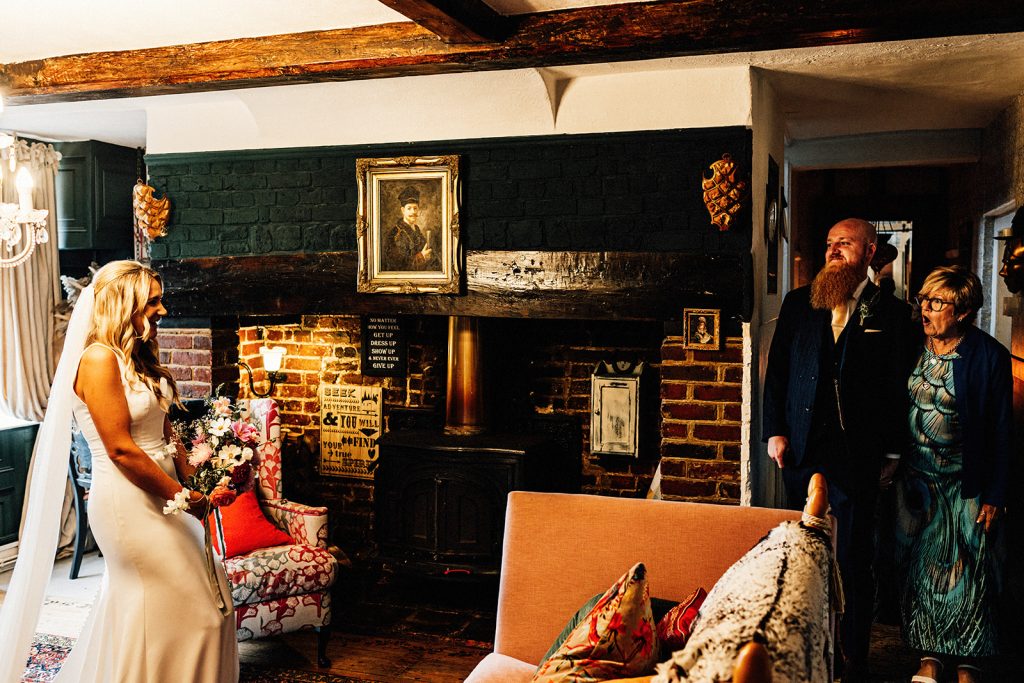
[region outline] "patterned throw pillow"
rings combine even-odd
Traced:
[[[639,562],[627,572],[601,597],[587,616],[571,633],[556,653],[543,664],[532,679],[533,683],[570,683],[636,676],[652,671],[658,656],[645,566]]]
[[[674,607],[658,621],[656,630],[658,639],[662,648],[663,656],[667,657],[673,652],[683,648],[692,631],[692,627],[707,594],[703,587],[698,587],[693,593]]]

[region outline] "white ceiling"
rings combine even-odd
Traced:
[[[1001,34],[859,45],[665,59],[550,69],[548,75],[565,81],[624,73],[675,71],[744,65],[764,70],[774,87],[787,117],[787,132],[792,140],[881,132],[983,127],[1024,90],[1024,34]],[[65,54],[130,49],[234,38],[368,25],[406,20],[375,0],[179,0],[174,3],[128,3],[112,0],[0,0],[3,17],[18,17],[16,31],[5,31],[0,39],[0,64]],[[188,101],[189,94],[150,98],[12,107],[0,115],[0,129],[13,129],[52,139],[97,139],[133,146],[146,145],[146,103]],[[622,0],[487,0],[497,11],[507,14],[617,3]],[[384,99],[399,87],[395,78],[374,81]],[[480,98],[489,96],[485,78],[481,80]],[[272,89],[286,99],[287,86]],[[666,93],[665,97],[688,97],[682,93]]]

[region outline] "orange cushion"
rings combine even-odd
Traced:
[[[258,549],[295,543],[291,537],[267,520],[253,491],[248,491],[238,496],[232,504],[220,508],[221,517],[226,549],[225,557],[236,557]],[[216,532],[214,535],[214,546],[220,551]],[[211,514],[210,525],[215,522]]]

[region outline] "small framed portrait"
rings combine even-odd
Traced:
[[[684,348],[718,350],[720,346],[720,311],[716,309],[692,309],[686,308],[683,314],[684,335],[685,341]]]
[[[356,163],[358,189],[357,241],[358,249],[357,291],[365,293],[458,293],[460,288],[461,258],[459,231],[459,156],[436,156],[429,157],[361,158]]]

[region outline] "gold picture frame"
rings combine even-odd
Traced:
[[[684,349],[717,350],[721,348],[720,322],[720,311],[716,309],[709,309],[685,308],[683,312],[683,325]]]
[[[356,161],[358,192],[357,233],[358,260],[357,291],[361,293],[428,293],[451,294],[460,292],[461,272],[461,250],[459,220],[460,187],[459,156],[450,155],[423,157],[361,158]]]

